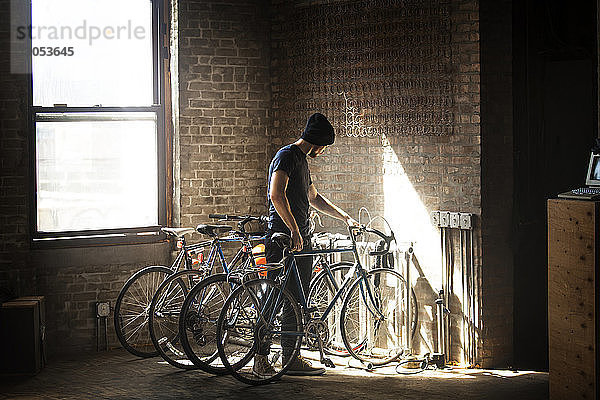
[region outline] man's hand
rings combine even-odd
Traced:
[[[303,240],[298,230],[296,230],[291,232],[292,244],[292,246],[291,250],[294,251],[301,251],[303,248]]]

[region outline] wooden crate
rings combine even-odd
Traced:
[[[46,341],[46,317],[45,296],[23,296],[18,298],[18,300],[26,300],[37,301],[39,304],[39,314],[40,344],[40,348],[42,359],[42,367],[47,364]]]
[[[598,394],[598,335],[598,291],[596,287],[599,271],[598,265],[599,239],[599,202],[561,199],[550,199],[548,203],[548,298],[550,399],[596,399]]]
[[[41,319],[41,310],[40,306],[43,302],[43,298],[27,299],[18,298],[4,303],[0,306],[0,355],[0,374],[36,374],[42,367],[44,362],[43,351],[43,323]]]

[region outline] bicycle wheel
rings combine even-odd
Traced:
[[[411,338],[414,338],[416,331],[418,323],[418,305],[414,289],[411,288],[411,326]],[[376,259],[375,265],[373,269],[385,268],[394,270],[394,259],[391,255],[391,252],[383,256],[377,256]]]
[[[184,270],[172,275],[162,282],[153,297],[149,311],[149,333],[153,344],[165,361],[174,366],[183,369],[192,369],[197,368],[186,356],[181,344],[179,333],[179,318],[183,303],[186,296],[194,285],[201,280],[205,273],[197,270]]]
[[[341,312],[341,334],[343,341],[351,355],[363,362],[375,365],[383,365],[395,360],[402,355],[404,344],[404,327],[406,323],[406,306],[405,301],[406,283],[402,275],[395,271],[384,268],[368,271],[364,278],[357,279],[352,285],[345,299]]]
[[[330,266],[331,276],[326,269],[320,271],[313,279],[310,284],[307,303],[309,308],[315,310],[312,314],[313,319],[320,319],[329,306],[354,263],[346,262],[340,262]],[[329,354],[339,356],[349,356],[350,354],[344,344],[339,330],[340,322],[340,315],[344,297],[343,294],[338,299],[329,313],[325,321],[328,328],[328,340],[323,345],[324,351]]]
[[[235,378],[245,383],[256,385],[268,383],[280,378],[289,367],[290,363],[298,354],[303,335],[302,321],[299,306],[289,292],[269,279],[255,279],[237,288],[226,301],[217,321],[217,348],[223,364]]]
[[[161,283],[173,272],[165,266],[151,266],[140,270],[130,277],[121,290],[116,301],[114,311],[114,324],[117,337],[124,348],[131,353],[140,357],[153,357],[160,354],[151,341],[148,328],[149,309],[153,296]]]
[[[183,303],[179,320],[179,332],[182,347],[189,360],[197,367],[208,373],[217,374],[227,373],[227,369],[223,365],[218,355],[216,344],[216,324],[223,305],[231,292],[232,284],[228,282],[226,274],[215,274],[200,281],[190,292]]]

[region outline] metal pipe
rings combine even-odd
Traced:
[[[432,362],[436,364],[438,368],[444,368],[446,363],[445,338],[445,333],[444,329],[446,308],[445,307],[443,298],[444,296],[444,292],[440,290],[437,298],[435,302],[436,303],[437,317],[437,333],[438,333],[436,349],[436,353],[433,354],[432,358]]]
[[[464,257],[464,250],[463,231],[459,229],[460,239],[460,253],[461,275],[461,284],[462,288],[461,299],[461,311],[462,325],[461,329],[462,333],[463,360],[468,364],[468,346],[469,346],[467,322],[466,311],[469,308],[467,304],[467,286],[466,282],[467,280]]]
[[[412,331],[412,301],[411,297],[412,287],[411,283],[410,270],[410,264],[413,252],[412,243],[409,248],[405,253],[406,276],[406,287],[407,289],[405,294],[407,309],[407,319],[406,328],[407,334],[406,336],[407,340],[407,344],[408,354],[412,354],[412,339],[411,335]]]
[[[467,295],[468,303],[466,304],[467,322],[467,332],[469,343],[469,361],[470,365],[474,365],[473,354],[473,345],[472,322],[472,317],[471,308],[473,303],[472,290],[472,274],[470,261],[469,259],[466,265],[466,273]],[[468,237],[465,237],[466,245],[468,247],[464,250],[467,252],[470,246],[468,242]]]
[[[446,289],[444,293],[444,305],[449,308],[451,307],[450,300],[453,293],[453,266],[454,262],[452,242],[447,228],[445,228],[445,244],[444,242],[446,257]],[[444,330],[445,348],[448,359],[451,357],[452,346],[451,327],[451,318],[444,318]]]
[[[437,312],[437,332],[438,336],[436,352],[441,354],[445,354],[444,331],[444,302],[443,298],[444,292],[440,290],[439,294],[439,298],[435,300]]]
[[[478,355],[477,346],[477,333],[476,328],[478,325],[478,317],[477,313],[478,309],[476,301],[479,297],[478,294],[476,297],[475,282],[476,282],[475,275],[474,255],[473,236],[473,231],[471,228],[469,238],[470,261],[471,273],[471,278],[472,282],[471,287],[472,296],[471,313],[471,324],[473,344],[473,363],[477,362]]]
[[[446,258],[445,243],[445,228],[441,226],[440,233],[441,240],[442,262],[442,287],[440,293],[444,301],[446,296],[447,288],[447,270],[446,272],[447,266]],[[445,349],[446,341],[445,336],[443,336],[439,339],[443,341],[443,346]]]

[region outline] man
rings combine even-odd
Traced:
[[[280,261],[283,257],[281,248],[271,241],[272,234],[278,232],[289,234],[292,239],[292,251],[311,250],[309,226],[309,205],[335,218],[343,220],[350,226],[359,224],[345,212],[319,193],[312,182],[306,156],[315,158],[324,152],[327,147],[335,142],[334,129],[325,116],[317,112],[310,116],[300,139],[292,144],[285,146],[278,151],[271,162],[269,169],[268,185],[269,217],[267,237],[265,242],[266,262],[271,263]],[[299,357],[291,362],[287,375],[320,375],[325,372],[325,368],[316,368],[303,358]],[[307,295],[312,269],[312,257],[305,256],[296,258],[302,286]],[[268,372],[269,366],[264,355],[257,355],[255,359],[255,370],[259,373]],[[297,285],[291,281],[287,287],[294,297],[298,298]],[[292,349],[283,343],[284,358],[287,352],[291,353]]]

